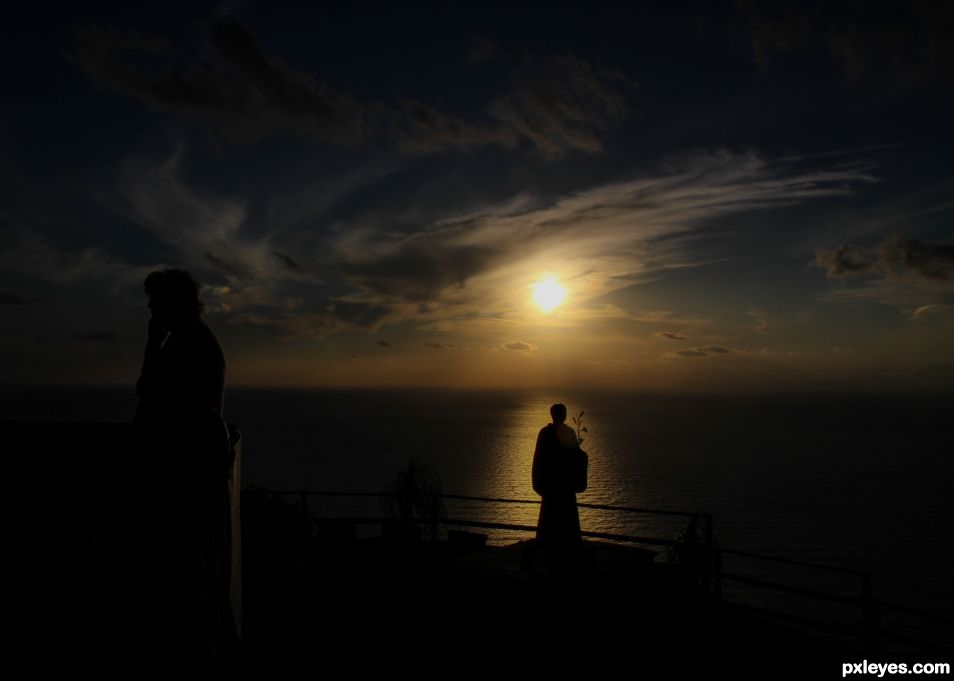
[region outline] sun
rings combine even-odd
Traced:
[[[549,275],[531,285],[533,292],[533,299],[536,304],[543,312],[548,313],[553,311],[563,303],[566,297],[566,289],[558,283],[556,276]]]

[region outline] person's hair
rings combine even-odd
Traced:
[[[550,413],[554,422],[565,422],[567,417],[567,409],[565,405],[561,403],[555,403],[550,408]]]
[[[190,273],[181,269],[167,268],[160,271],[151,272],[144,281],[144,288],[147,295],[153,299],[160,299],[182,315],[197,315],[201,313],[203,305],[199,297],[200,286]]]

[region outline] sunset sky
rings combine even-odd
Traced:
[[[603,386],[642,390],[954,387],[954,2],[740,2],[516,7],[482,3],[426,9],[395,3],[377,13],[358,3],[314,10],[271,2],[106,7],[59,13],[29,5],[2,9],[4,91],[0,109],[0,382],[135,382],[149,319],[141,282],[152,269],[182,266],[202,282],[207,318],[226,349],[229,385]]]

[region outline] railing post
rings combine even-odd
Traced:
[[[862,577],[863,637],[864,655],[871,657],[881,655],[881,635],[880,608],[872,593],[872,579],[870,573],[864,573]]]
[[[307,514],[308,512],[308,491],[300,491],[300,504],[301,510]]]
[[[704,556],[703,579],[703,591],[708,594],[712,592],[713,560],[713,520],[711,514],[705,514],[705,543]]]

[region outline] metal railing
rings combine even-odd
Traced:
[[[888,603],[874,598],[871,572],[814,563],[719,547],[715,540],[713,516],[707,513],[654,509],[601,504],[577,503],[579,508],[626,513],[683,517],[703,520],[701,585],[704,592],[721,602],[723,581],[729,581],[810,599],[858,607],[861,611],[861,641],[866,655],[881,655],[882,639],[890,639],[927,651],[951,655],[951,649],[933,644],[882,627],[882,613],[886,610],[904,613],[954,630],[954,622],[944,617],[905,606]],[[852,576],[859,580],[859,596],[850,596],[722,571],[722,555],[728,555]],[[582,530],[583,537],[637,545],[677,547],[682,543],[676,539]],[[383,498],[385,494],[370,492],[346,492],[327,490],[268,490],[269,494],[297,497],[302,511],[309,512],[309,496]],[[442,517],[433,524],[532,533],[536,532],[537,526],[508,523]],[[732,605],[777,619],[795,623],[815,629],[828,629],[829,625],[804,617],[761,607],[733,602]],[[489,503],[524,505],[539,505],[541,500],[497,498],[443,493],[443,499]],[[389,524],[397,521],[390,517],[349,517],[339,519],[358,524]]]

